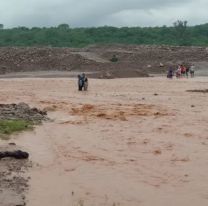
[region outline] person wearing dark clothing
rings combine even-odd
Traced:
[[[167,74],[167,78],[168,78],[172,79],[173,77],[173,71],[172,67],[170,67]]]
[[[189,77],[189,73],[190,69],[188,66],[186,69],[186,77],[188,78]]]
[[[81,91],[82,91],[83,85],[83,83],[81,75],[78,75],[78,90]]]
[[[84,72],[82,75],[78,75],[78,90],[81,91],[84,89],[84,91],[87,91],[88,87],[88,79],[85,74]]]

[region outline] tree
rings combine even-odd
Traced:
[[[70,29],[69,25],[64,23],[65,24],[62,24],[58,25],[58,29],[66,30]]]
[[[173,23],[176,33],[176,36],[179,43],[179,45],[188,45],[189,39],[189,37],[187,31],[187,26],[188,22],[187,21],[177,20],[177,21]]]
[[[22,26],[18,27],[19,30],[24,31],[29,31],[29,28],[28,28],[24,26]]]
[[[0,24],[0,29],[4,29],[4,25],[2,24]]]

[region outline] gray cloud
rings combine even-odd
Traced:
[[[0,23],[4,23],[6,27],[23,26],[33,27],[34,26],[55,26],[61,23],[67,23],[74,27],[89,26],[101,26],[105,25],[118,26],[151,26],[170,25],[178,19],[183,19],[188,20],[189,24],[199,24],[208,22],[208,18],[207,14],[208,4],[208,0],[127,0],[55,0],[0,0]]]

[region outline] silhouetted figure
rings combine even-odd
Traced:
[[[167,74],[167,78],[168,78],[172,79],[174,74],[172,67],[170,67]]]
[[[84,89],[84,91],[87,91],[88,87],[88,79],[85,74],[84,72],[82,75],[78,75],[78,90],[81,91]]]
[[[195,66],[193,64],[190,68],[190,72],[191,78],[194,78],[195,74]]]

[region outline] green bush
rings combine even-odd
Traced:
[[[27,121],[21,120],[0,120],[0,138],[3,135],[9,135],[15,132],[19,132],[24,130],[32,128],[32,123]]]

